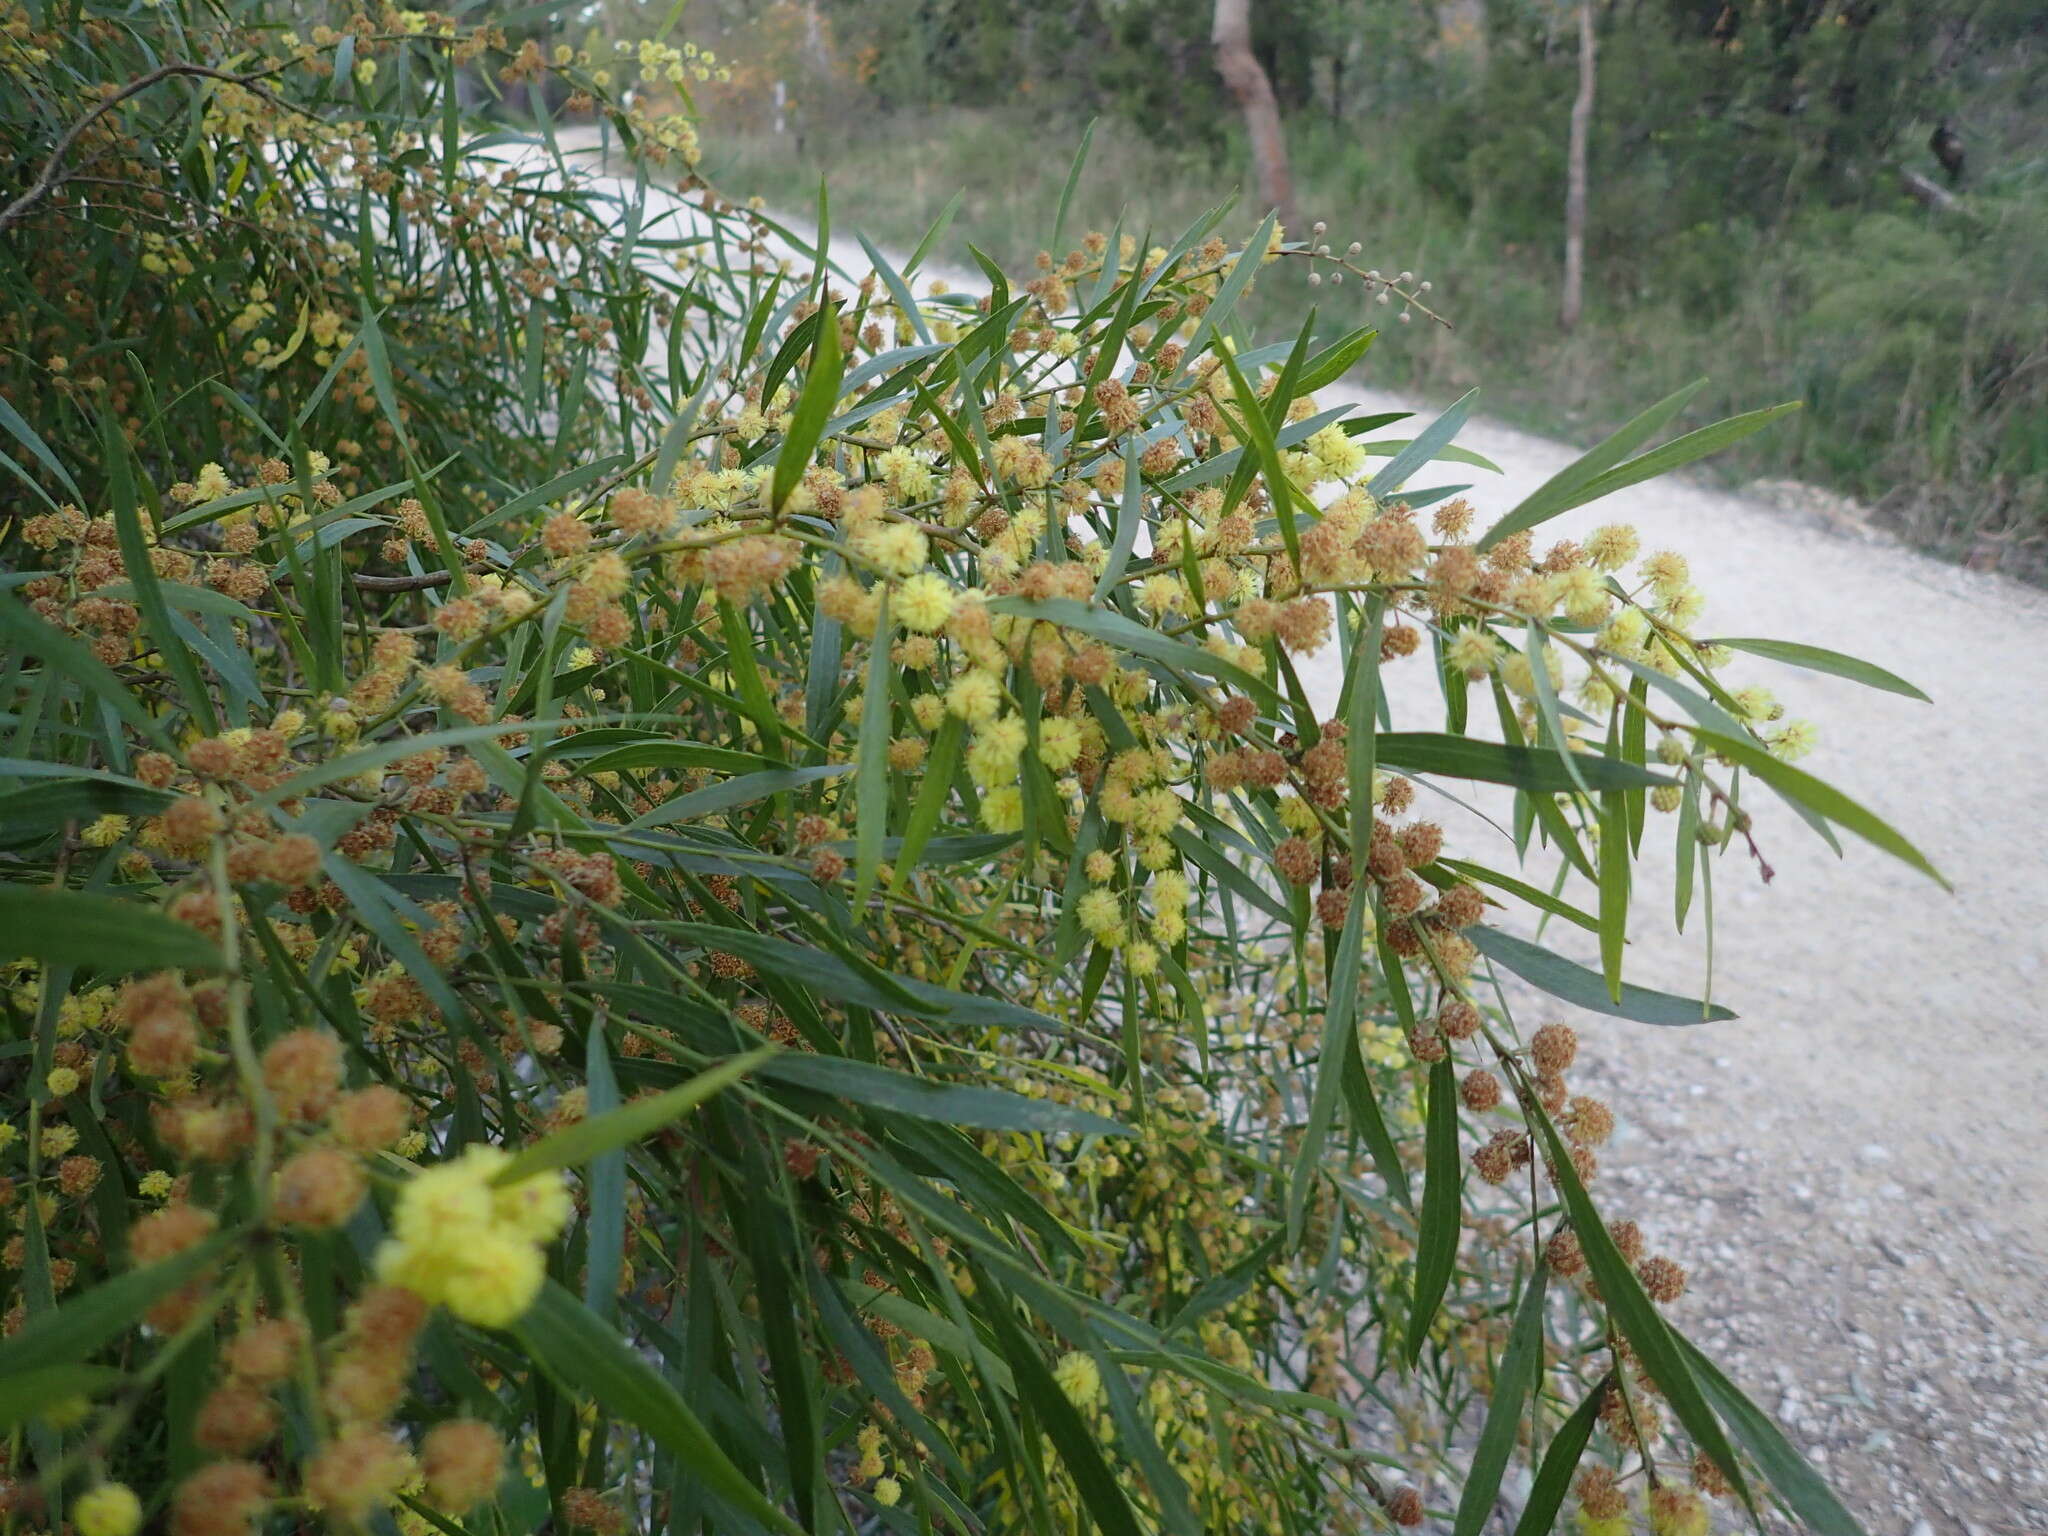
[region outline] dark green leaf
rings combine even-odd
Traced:
[[[1560,1135],[1539,1105],[1531,1114],[1544,1146],[1550,1171],[1612,1324],[1619,1329],[1693,1441],[1706,1452],[1733,1486],[1747,1501],[1749,1492],[1733,1450],[1672,1334],[1629,1263],[1624,1259],[1586,1191]]]
[[[495,1176],[493,1183],[503,1186],[555,1169],[575,1166],[645,1139],[777,1055],[777,1047],[765,1047],[711,1066],[677,1088],[649,1097],[639,1098],[577,1122],[523,1149]]]
[[[1618,1000],[1612,997],[1601,975],[1525,940],[1487,926],[1473,926],[1464,934],[1484,955],[1542,991],[1594,1013],[1657,1025],[1688,1025],[1732,1019],[1737,1015],[1724,1007],[1624,983]]]
[[[1746,637],[1723,637],[1700,642],[1705,645],[1725,647],[1762,656],[1804,669],[1842,677],[1868,686],[1925,702],[1932,702],[1926,694],[1909,682],[1874,664],[1843,653],[1815,646],[1776,640]]]
[[[1550,1536],[1579,1462],[1595,1426],[1609,1385],[1603,1378],[1572,1413],[1552,1441],[1533,1482],[1529,1499],[1515,1528],[1514,1536]]]
[[[979,1129],[1126,1136],[1134,1133],[1116,1121],[1045,1100],[1027,1098],[1001,1089],[926,1079],[848,1058],[806,1053],[787,1053],[760,1068],[760,1076],[877,1108],[942,1123]]]
[[[525,1352],[575,1396],[596,1401],[612,1416],[638,1426],[705,1485],[712,1494],[756,1522],[788,1536],[800,1536],[802,1529],[745,1477],[676,1390],[623,1339],[566,1290],[551,1280],[514,1329]]]
[[[1819,1473],[1802,1457],[1772,1420],[1742,1393],[1709,1358],[1673,1329],[1671,1336],[1730,1431],[1747,1451],[1768,1482],[1805,1526],[1820,1536],[1866,1536],[1860,1522],[1845,1508]]]
[[[1485,1420],[1460,1497],[1455,1517],[1454,1536],[1479,1536],[1491,1515],[1504,1471],[1516,1445],[1522,1406],[1541,1376],[1545,1350],[1544,1305],[1548,1274],[1547,1266],[1540,1263],[1526,1285],[1511,1328],[1507,1346],[1496,1371]]]
[[[1378,739],[1378,764],[1408,772],[1507,784],[1536,793],[1562,793],[1574,790],[1576,782],[1556,751],[1508,745],[1445,733],[1421,732],[1380,732]],[[1572,758],[1587,786],[1598,789],[1650,787],[1675,781],[1636,765],[1576,752]]]
[[[77,1365],[141,1318],[154,1303],[198,1277],[240,1240],[240,1234],[224,1231],[169,1259],[124,1273],[82,1292],[56,1309],[31,1316],[12,1337],[0,1342],[0,1382],[11,1382],[19,1375]]]
[[[1462,1164],[1458,1143],[1459,1095],[1454,1065],[1447,1053],[1430,1068],[1425,1134],[1425,1182],[1419,1219],[1414,1293],[1406,1343],[1407,1357],[1411,1364],[1418,1360],[1455,1266],[1462,1229]]]
[[[1884,821],[1826,782],[1773,756],[1767,749],[1750,739],[1739,740],[1702,730],[1696,734],[1698,742],[1745,768],[1795,806],[1801,806],[1860,837],[1931,878],[1947,891],[1954,888],[1918,849]]]
[[[770,507],[779,513],[810,463],[840,394],[843,369],[836,305],[828,304],[819,310],[812,358],[787,431],[776,458],[771,485]]]
[[[139,902],[45,886],[0,885],[0,959],[33,958],[47,965],[76,966],[110,976],[157,969],[219,970],[223,962],[219,949],[195,929]]]

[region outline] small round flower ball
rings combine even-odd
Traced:
[[[466,1511],[490,1499],[496,1489],[504,1470],[505,1448],[501,1438],[493,1427],[475,1419],[454,1419],[435,1426],[423,1440],[420,1459],[429,1492],[437,1504],[449,1510]]]
[[[1002,705],[1002,688],[999,680],[988,671],[976,670],[964,674],[952,683],[945,696],[946,709],[971,724],[984,724],[994,719]]]
[[[299,1326],[286,1318],[261,1319],[244,1327],[224,1348],[223,1357],[230,1371],[239,1379],[255,1386],[267,1387],[281,1381],[292,1372],[304,1336]]]
[[[1040,725],[1038,755],[1047,769],[1055,773],[1063,773],[1073,766],[1081,754],[1083,739],[1081,729],[1077,723],[1062,716],[1043,720]]]
[[[488,1226],[492,1219],[492,1193],[488,1180],[497,1171],[488,1159],[473,1154],[495,1152],[500,1163],[506,1157],[499,1149],[473,1146],[463,1158],[425,1168],[415,1175],[403,1189],[394,1218],[395,1236],[404,1243],[430,1243],[448,1231]]]
[[[287,1120],[312,1120],[325,1115],[339,1091],[342,1066],[342,1048],[339,1038],[329,1031],[302,1027],[280,1037],[265,1050],[262,1061],[263,1075],[279,1114]]]
[[[980,807],[983,824],[992,832],[1006,833],[1019,831],[1023,824],[1023,799],[1021,790],[1017,786],[1009,785],[991,789],[983,796]]]
[[[573,1212],[573,1201],[560,1173],[551,1171],[497,1188],[493,1191],[492,1208],[496,1218],[520,1236],[537,1243],[549,1241],[559,1234]]]
[[[940,629],[952,615],[956,601],[954,592],[943,577],[934,572],[924,571],[910,576],[901,583],[894,596],[892,611],[906,628],[922,634],[930,634]]]
[[[411,1458],[388,1430],[376,1425],[360,1425],[341,1430],[305,1467],[305,1494],[314,1505],[348,1523],[360,1523],[375,1510],[388,1503],[411,1474]]]
[[[77,1091],[80,1084],[79,1074],[73,1068],[66,1066],[59,1066],[50,1071],[44,1084],[51,1098],[61,1099]]]
[[[1667,1484],[1650,1490],[1648,1502],[1649,1525],[1654,1536],[1706,1536],[1710,1523],[1708,1511],[1700,1495],[1692,1489]]]
[[[1392,1491],[1388,1498],[1385,1506],[1388,1516],[1396,1526],[1410,1527],[1422,1524],[1425,1514],[1424,1504],[1420,1491],[1412,1485],[1405,1485]]]
[[[1080,1408],[1091,1406],[1101,1394],[1102,1388],[1099,1368],[1091,1355],[1075,1350],[1063,1356],[1054,1368],[1055,1382],[1071,1403]]]
[[[546,1273],[542,1251],[532,1242],[497,1228],[464,1234],[458,1258],[451,1265],[441,1286],[442,1300],[457,1317],[480,1326],[503,1329],[522,1316],[539,1292]]]
[[[143,1512],[141,1502],[133,1490],[121,1483],[106,1482],[89,1489],[74,1501],[71,1508],[72,1521],[78,1536],[132,1536],[141,1526]]]
[[[410,1128],[412,1112],[410,1103],[401,1093],[385,1085],[378,1084],[341,1095],[329,1113],[329,1124],[339,1141],[358,1152],[379,1150],[394,1145]]]
[[[313,1147],[292,1156],[278,1170],[275,1192],[275,1209],[279,1219],[290,1225],[325,1231],[344,1224],[359,1206],[367,1190],[367,1180],[354,1154],[331,1147]]]

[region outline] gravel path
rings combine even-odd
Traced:
[[[1741,1015],[1738,1021],[1674,1030],[1577,1015],[1594,1074],[1624,1120],[1601,1177],[1611,1213],[1639,1218],[1655,1246],[1690,1266],[1692,1286],[1673,1314],[1805,1447],[1876,1536],[2048,1531],[2048,942],[2048,867],[2034,798],[2048,783],[2048,595],[1680,479],[1637,486],[1558,519],[1544,531],[1573,536],[1607,520],[1636,523],[1646,545],[1683,551],[1710,603],[1701,633],[1805,640],[1874,661],[1915,682],[1934,705],[1748,657],[1735,677],[1764,684],[1823,731],[1809,766],[1901,829],[1955,882],[1954,897],[1861,842],[1839,860],[1775,798],[1755,799],[1756,836],[1777,873],[1770,885],[1733,853],[1717,863],[1714,997]],[[1698,997],[1706,972],[1698,908],[1682,937],[1672,929],[1670,824],[1661,845],[1647,835],[1627,970],[1630,981]],[[1457,440],[1503,465],[1504,477],[1453,465],[1422,473],[1417,483],[1471,480],[1482,527],[1576,456],[1574,449],[1477,420]],[[1425,709],[1435,685],[1420,666],[1390,686]],[[1387,396],[1323,391],[1374,410],[1409,407]],[[1326,651],[1314,689],[1334,698],[1336,659]]]

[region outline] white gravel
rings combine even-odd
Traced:
[[[1768,887],[1736,852],[1717,862],[1714,997],[1741,1015],[1738,1021],[1673,1030],[1577,1014],[1588,1070],[1624,1119],[1599,1183],[1611,1215],[1639,1218],[1653,1243],[1690,1267],[1692,1286],[1673,1314],[1816,1459],[1875,1536],[2048,1531],[2048,939],[2048,878],[2040,806],[2048,785],[2048,595],[1683,479],[1634,486],[1546,526],[1561,537],[1610,521],[1634,522],[1649,547],[1685,552],[1710,603],[1700,633],[1798,640],[1852,653],[1907,677],[1933,698],[1931,705],[1751,657],[1731,677],[1770,685],[1792,712],[1822,725],[1821,746],[1805,764],[1904,831],[1956,885],[1953,896],[1879,851],[1850,840],[1840,860],[1775,799],[1753,798],[1757,838],[1777,874]],[[1630,981],[1698,997],[1706,972],[1698,906],[1681,937],[1672,927],[1670,822],[1658,817],[1645,840],[1627,968]],[[1475,420],[1456,439],[1503,466],[1502,477],[1452,464],[1424,471],[1415,484],[1471,481],[1482,528],[1578,454],[1576,449]],[[1392,688],[1422,725],[1434,684],[1419,660]],[[1378,410],[1410,407],[1378,393],[1321,391]],[[1311,690],[1333,698],[1338,660],[1326,651]]]

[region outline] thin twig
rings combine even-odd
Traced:
[[[212,79],[255,91],[276,106],[286,110],[298,110],[255,83],[288,67],[284,64],[244,75],[193,63],[181,62],[163,65],[130,82],[73,123],[60,138],[39,175],[22,194],[0,211],[0,231],[23,219],[34,206],[52,193],[66,178],[63,161],[88,127],[120,104],[164,80],[178,76]]]

